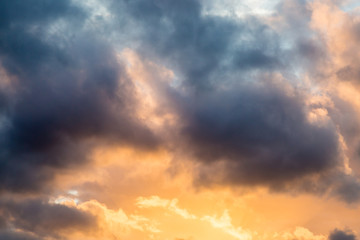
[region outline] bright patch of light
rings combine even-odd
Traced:
[[[79,194],[77,190],[70,190],[69,189],[68,194],[75,196],[78,196]]]
[[[76,190],[71,190],[67,192],[69,194],[67,195],[61,195],[53,198],[49,200],[49,203],[53,204],[57,204],[71,206],[75,206],[79,204],[80,202],[78,198],[77,199],[78,193]]]
[[[234,17],[232,16],[241,17],[248,15],[268,15],[274,12],[274,10],[279,2],[279,0],[246,0],[242,1],[232,0],[221,0],[207,1],[203,0],[203,7],[204,5],[203,13],[204,15],[227,16]]]

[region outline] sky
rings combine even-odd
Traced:
[[[360,4],[355,0],[130,0],[0,0],[0,240],[307,240],[360,240]]]

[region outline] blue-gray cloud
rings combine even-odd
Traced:
[[[356,240],[356,237],[353,232],[352,232],[348,230],[342,231],[344,230],[335,229],[334,232],[333,230],[329,236],[329,240]]]
[[[198,164],[196,180],[200,185],[221,184],[235,186],[267,186],[274,190],[286,191],[290,188],[317,193],[334,189],[332,193],[348,202],[355,202],[360,198],[358,180],[342,173],[343,155],[334,111],[328,109],[330,120],[325,124],[314,124],[308,121],[309,108],[306,90],[299,88],[299,72],[309,69],[309,77],[316,78],[323,74],[315,69],[327,59],[326,48],[307,25],[311,14],[303,1],[293,1],[299,12],[292,14],[287,4],[279,4],[274,16],[289,25],[281,30],[275,28],[259,16],[234,17],[203,14],[201,2],[195,0],[171,1],[162,0],[106,1],[102,2],[109,12],[110,18],[104,22],[100,17],[90,20],[91,16],[87,9],[70,1],[15,0],[0,2],[0,62],[7,75],[14,79],[15,89],[11,94],[0,88],[0,188],[1,192],[38,193],[51,190],[51,181],[58,170],[79,166],[88,161],[88,153],[98,141],[132,146],[136,148],[152,150],[162,145],[189,153]],[[136,101],[133,83],[115,53],[124,47],[134,48],[141,57],[171,68],[180,80],[177,87],[166,85],[159,94],[163,94],[181,123],[180,129],[169,128],[165,139],[157,135],[135,116]],[[58,207],[35,203],[13,204],[7,203],[8,214],[14,216],[15,224],[28,231],[42,232],[23,215],[34,208],[39,210],[38,222],[42,226],[48,217],[42,209],[58,211]],[[336,72],[341,78],[358,72],[351,67]],[[313,177],[322,181],[310,184],[306,181]],[[15,234],[4,231],[2,235],[16,238]],[[73,213],[80,223],[84,219],[77,213]]]

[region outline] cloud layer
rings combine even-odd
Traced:
[[[60,192],[58,177],[67,171],[79,171],[99,165],[93,158],[94,151],[102,147],[113,146],[132,149],[137,152],[154,153],[161,150],[171,156],[168,170],[174,174],[187,168],[194,186],[210,189],[214,186],[229,187],[234,189],[263,187],[272,191],[287,193],[325,195],[356,205],[360,198],[359,130],[359,33],[360,19],[357,9],[343,11],[344,3],[327,0],[281,0],[265,14],[256,14],[252,11],[240,13],[216,8],[209,12],[204,2],[196,0],[171,1],[161,0],[111,1],[69,1],[15,0],[0,2],[0,192],[5,196],[0,198],[1,228],[0,239],[14,239],[61,238],[56,232],[87,229],[97,226],[96,215],[78,207],[49,202],[50,197]],[[328,239],[356,239],[354,234],[334,230]]]

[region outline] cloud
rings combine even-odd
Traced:
[[[249,240],[253,239],[252,233],[246,230],[245,230],[241,227],[234,227],[231,222],[232,220],[230,216],[229,215],[228,211],[224,211],[223,215],[218,218],[219,217],[213,216],[206,216],[202,217],[202,220],[210,223],[214,228],[218,228],[222,230],[236,239],[242,240],[241,239]]]
[[[44,187],[58,169],[75,166],[86,161],[88,153],[95,141],[114,142],[125,144],[133,144],[142,148],[155,148],[158,141],[154,134],[133,115],[135,104],[133,85],[124,73],[112,46],[89,30],[82,28],[82,21],[86,15],[83,10],[68,1],[55,3],[36,1],[22,2],[15,1],[10,3],[2,3],[3,19],[1,29],[2,38],[0,46],[2,64],[8,75],[15,79],[18,86],[13,95],[1,97],[6,99],[3,116],[8,124],[1,126],[2,135],[0,141],[1,150],[0,159],[0,189],[14,191],[38,191]],[[56,38],[60,33],[52,29],[57,27],[65,32],[61,38]],[[73,33],[71,40],[66,38]]]
[[[264,15],[208,14],[202,1],[190,0],[171,2],[163,0],[97,1],[82,3],[75,1],[14,0],[0,2],[0,192],[6,194],[20,194],[22,201],[0,199],[5,216],[0,225],[8,229],[0,234],[15,238],[30,232],[40,237],[50,235],[59,229],[78,228],[91,225],[88,216],[74,207],[50,204],[43,200],[30,200],[30,195],[41,199],[55,191],[53,181],[62,171],[96,164],[91,158],[95,150],[105,146],[128,147],[136,152],[144,151],[155,152],[160,149],[165,152],[172,172],[180,163],[189,164],[196,186],[266,187],[272,191],[326,193],[349,203],[356,203],[360,197],[360,188],[355,161],[359,158],[359,102],[349,100],[349,96],[359,94],[358,62],[359,18],[343,12],[336,3],[329,1],[284,0],[280,2],[271,14]],[[121,211],[113,211],[94,200],[90,205],[102,213],[103,218],[109,217],[127,229],[147,230],[149,220],[127,215]],[[194,215],[178,207],[176,200],[138,199],[138,206],[156,206],[166,208],[184,218],[195,219]],[[207,222],[224,225],[230,235],[239,237],[230,223],[230,216],[224,213],[222,218],[208,217]],[[9,231],[12,223],[24,232]],[[124,175],[131,171],[129,163]],[[51,218],[52,214],[59,215],[57,219]],[[143,175],[142,181],[150,181]]]
[[[157,93],[166,97],[172,105],[178,120],[178,127],[168,130],[177,134],[167,142],[183,147],[181,151],[193,154],[193,158],[198,165],[195,172],[195,180],[197,184],[206,185],[218,184],[236,186],[266,186],[275,191],[305,191],[320,194],[328,192],[348,202],[358,201],[357,188],[357,176],[349,174],[349,160],[348,141],[345,130],[346,126],[333,113],[346,111],[338,102],[336,94],[325,82],[327,77],[332,78],[331,68],[340,54],[334,54],[334,50],[347,45],[333,46],[340,43],[336,39],[337,27],[329,30],[329,39],[320,37],[324,34],[322,21],[328,19],[330,15],[323,16],[320,10],[339,9],[335,4],[318,1],[312,3],[288,0],[280,2],[273,16],[267,17],[247,16],[243,17],[206,15],[200,1],[184,1],[178,4],[170,5],[165,1],[143,2],[144,1],[113,3],[113,14],[126,10],[126,15],[136,27],[132,34],[140,36],[137,43],[134,47],[143,59],[150,59],[162,64],[173,71],[176,77],[181,79],[176,87],[170,91]],[[309,104],[312,98],[319,97],[330,98],[331,104],[321,103]],[[347,120],[357,122],[356,113]],[[351,53],[352,45],[347,48],[346,53]],[[353,27],[351,27],[348,35],[353,36]],[[346,190],[349,185],[353,186],[351,191]],[[336,13],[342,17],[346,14]],[[335,89],[338,81],[334,81]],[[314,183],[314,178],[320,181]]]
[[[221,231],[235,239],[241,239],[252,240],[252,234],[249,230],[245,230],[241,227],[236,227],[232,224],[232,220],[227,209],[226,209],[220,217],[214,216],[210,216],[206,215],[202,217],[197,216],[191,213],[186,209],[180,208],[178,205],[178,199],[174,199],[170,200],[161,198],[157,196],[152,196],[148,198],[140,197],[136,199],[136,205],[140,208],[150,208],[159,207],[167,210],[185,219],[190,220],[209,223],[212,228],[221,230]]]
[[[189,144],[193,148],[198,159],[205,165],[209,165],[222,161],[222,168],[219,172],[225,182],[249,184],[266,183],[270,184],[285,181],[290,181],[314,173],[325,171],[337,165],[341,161],[337,135],[334,127],[331,123],[324,125],[314,125],[307,120],[307,110],[301,95],[295,92],[289,94],[283,89],[266,84],[257,87],[244,85],[236,89],[215,92],[200,98],[193,102],[188,115],[185,115],[184,133]],[[203,172],[206,181],[217,180],[216,173],[206,176],[206,172]]]
[[[356,237],[353,232],[349,231],[350,230],[342,231],[344,230],[335,229],[334,232],[333,230],[329,236],[329,240],[356,240]]]
[[[150,198],[146,198],[142,197],[137,198],[136,205],[140,208],[161,207],[167,209],[172,212],[186,219],[195,219],[198,218],[194,215],[189,213],[186,209],[182,209],[177,206],[178,200],[179,199],[174,199],[170,200],[166,199],[162,199],[157,196],[151,196]]]
[[[214,88],[221,82],[230,82],[233,73],[241,73],[243,79],[249,71],[258,70],[271,71],[284,68],[283,62],[288,56],[280,47],[279,35],[266,24],[255,17],[250,17],[243,20],[203,14],[203,7],[199,1],[188,0],[175,4],[170,4],[165,1],[138,1],[132,2],[120,1],[112,2],[112,9],[114,16],[118,16],[119,12],[127,16],[133,26],[132,34],[138,36],[139,44],[133,47],[143,56],[155,59],[173,70],[182,80],[185,86],[198,91],[204,91]]]
[[[47,237],[57,237],[61,236],[61,233],[65,231],[75,231],[86,230],[97,227],[97,220],[93,215],[77,209],[73,207],[69,207],[64,205],[54,204],[49,203],[41,199],[31,199],[18,201],[13,199],[2,199],[0,203],[0,207],[2,214],[5,218],[6,225],[10,226],[14,229],[24,232],[23,238],[26,239],[25,233],[29,233],[29,239],[33,239],[30,236],[38,237],[41,239]],[[20,233],[6,231],[3,232],[4,238],[8,235],[22,239]]]
[[[109,209],[106,205],[102,204],[95,200],[84,202],[78,205],[77,208],[85,211],[91,213],[99,218],[99,226],[100,230],[98,234],[105,236],[122,236],[134,231],[136,232],[140,232],[146,235],[160,232],[156,225],[156,222],[152,221],[144,216],[133,214],[127,214],[121,209],[115,210]]]
[[[0,240],[41,240],[41,238],[35,237],[30,234],[25,233],[21,232],[11,231],[0,231]]]
[[[316,235],[306,228],[302,227],[296,227],[294,231],[292,232],[290,232],[282,233],[281,236],[283,239],[288,239],[305,240],[325,240],[326,238],[325,236],[321,235]]]
[[[128,37],[120,35],[129,41],[133,38],[141,44],[135,47],[141,58],[153,60],[157,64],[164,64],[175,77],[181,79],[175,87],[173,83],[156,81],[156,77],[146,84],[133,81],[135,76],[115,52],[116,43],[96,35],[96,25],[92,28],[84,27],[89,13],[79,5],[66,1],[57,6],[50,4],[39,5],[33,12],[19,2],[21,16],[14,9],[17,5],[5,3],[2,31],[5,36],[1,55],[4,68],[19,84],[12,96],[5,96],[4,104],[6,111],[3,115],[7,122],[2,128],[0,164],[2,170],[0,187],[5,190],[18,191],[38,191],[46,186],[56,170],[76,166],[87,161],[88,153],[98,142],[131,145],[141,148],[153,149],[162,144],[159,138],[138,115],[139,91],[148,92],[149,96],[141,95],[153,101],[163,101],[148,117],[154,119],[160,108],[165,106],[160,116],[171,115],[179,120],[174,125],[160,126],[171,132],[180,134],[167,134],[165,147],[177,145],[184,147],[181,151],[192,152],[199,165],[196,181],[203,184],[217,183],[235,185],[266,185],[279,190],[284,185],[314,175],[323,175],[341,168],[344,161],[337,124],[328,114],[327,106],[308,106],[308,89],[300,90],[294,86],[293,81],[303,81],[295,76],[291,77],[292,63],[301,64],[300,58],[309,58],[309,54],[322,55],[322,49],[312,40],[294,35],[289,50],[282,47],[287,40],[281,39],[276,29],[259,17],[232,18],[203,14],[201,2],[189,0],[170,5],[165,1],[108,2],[103,6],[110,6],[108,13],[117,18],[123,12],[126,19],[120,19],[127,27],[137,25]],[[300,31],[307,32],[311,14],[303,1],[286,1],[278,6],[278,14],[291,25],[298,24],[305,27]],[[321,124],[310,121],[308,116],[317,111],[321,107],[326,119]],[[287,13],[295,6],[300,6],[307,17],[307,21]],[[54,38],[61,34],[52,28],[56,27],[64,32],[63,38]],[[24,34],[14,42],[12,34]],[[47,12],[41,16],[32,16],[39,11]],[[24,46],[23,50],[9,51],[20,48],[12,44]],[[155,73],[150,71],[150,75],[138,75],[141,79]],[[162,134],[166,131],[156,131]]]
[[[44,41],[41,37],[48,26],[60,19],[67,18],[74,23],[79,21],[83,18],[85,13],[80,9],[72,6],[70,1],[64,1],[60,2],[52,1],[30,1],[24,2],[15,0],[15,1],[1,3],[1,23],[0,28],[2,36],[0,43],[1,54],[3,63],[11,72],[23,72],[32,69],[42,62],[54,58],[61,58],[61,53],[57,49],[52,47]]]
[[[291,185],[300,191],[309,191],[319,194],[333,190],[325,185],[338,175],[342,179],[349,178],[356,186],[356,176],[346,177],[344,167],[347,155],[341,142],[342,133],[338,129],[338,124],[331,114],[334,107],[320,104],[308,105],[309,99],[315,95],[328,95],[327,90],[318,85],[319,76],[325,76],[324,66],[331,60],[318,31],[314,31],[313,21],[317,10],[305,1],[284,1],[279,4],[273,16],[263,18],[255,16],[233,17],[204,14],[201,2],[190,0],[175,4],[169,4],[165,1],[110,2],[111,12],[115,18],[120,12],[127,17],[118,19],[123,24],[133,25],[130,36],[138,36],[134,49],[144,61],[153,61],[170,69],[179,80],[177,86],[157,88],[159,84],[166,87],[166,83],[156,82],[156,94],[167,98],[172,108],[169,112],[177,117],[176,125],[166,129],[174,133],[172,137],[167,136],[167,143],[183,147],[180,151],[193,154],[193,158],[198,164],[195,173],[196,184],[205,185],[219,184],[237,186],[265,185],[274,190],[289,190]],[[325,179],[316,186],[308,187],[309,178]],[[311,89],[319,87],[319,93],[313,93]],[[341,196],[345,191],[334,191]],[[349,202],[350,198],[340,197]],[[293,31],[295,25],[299,31]]]

